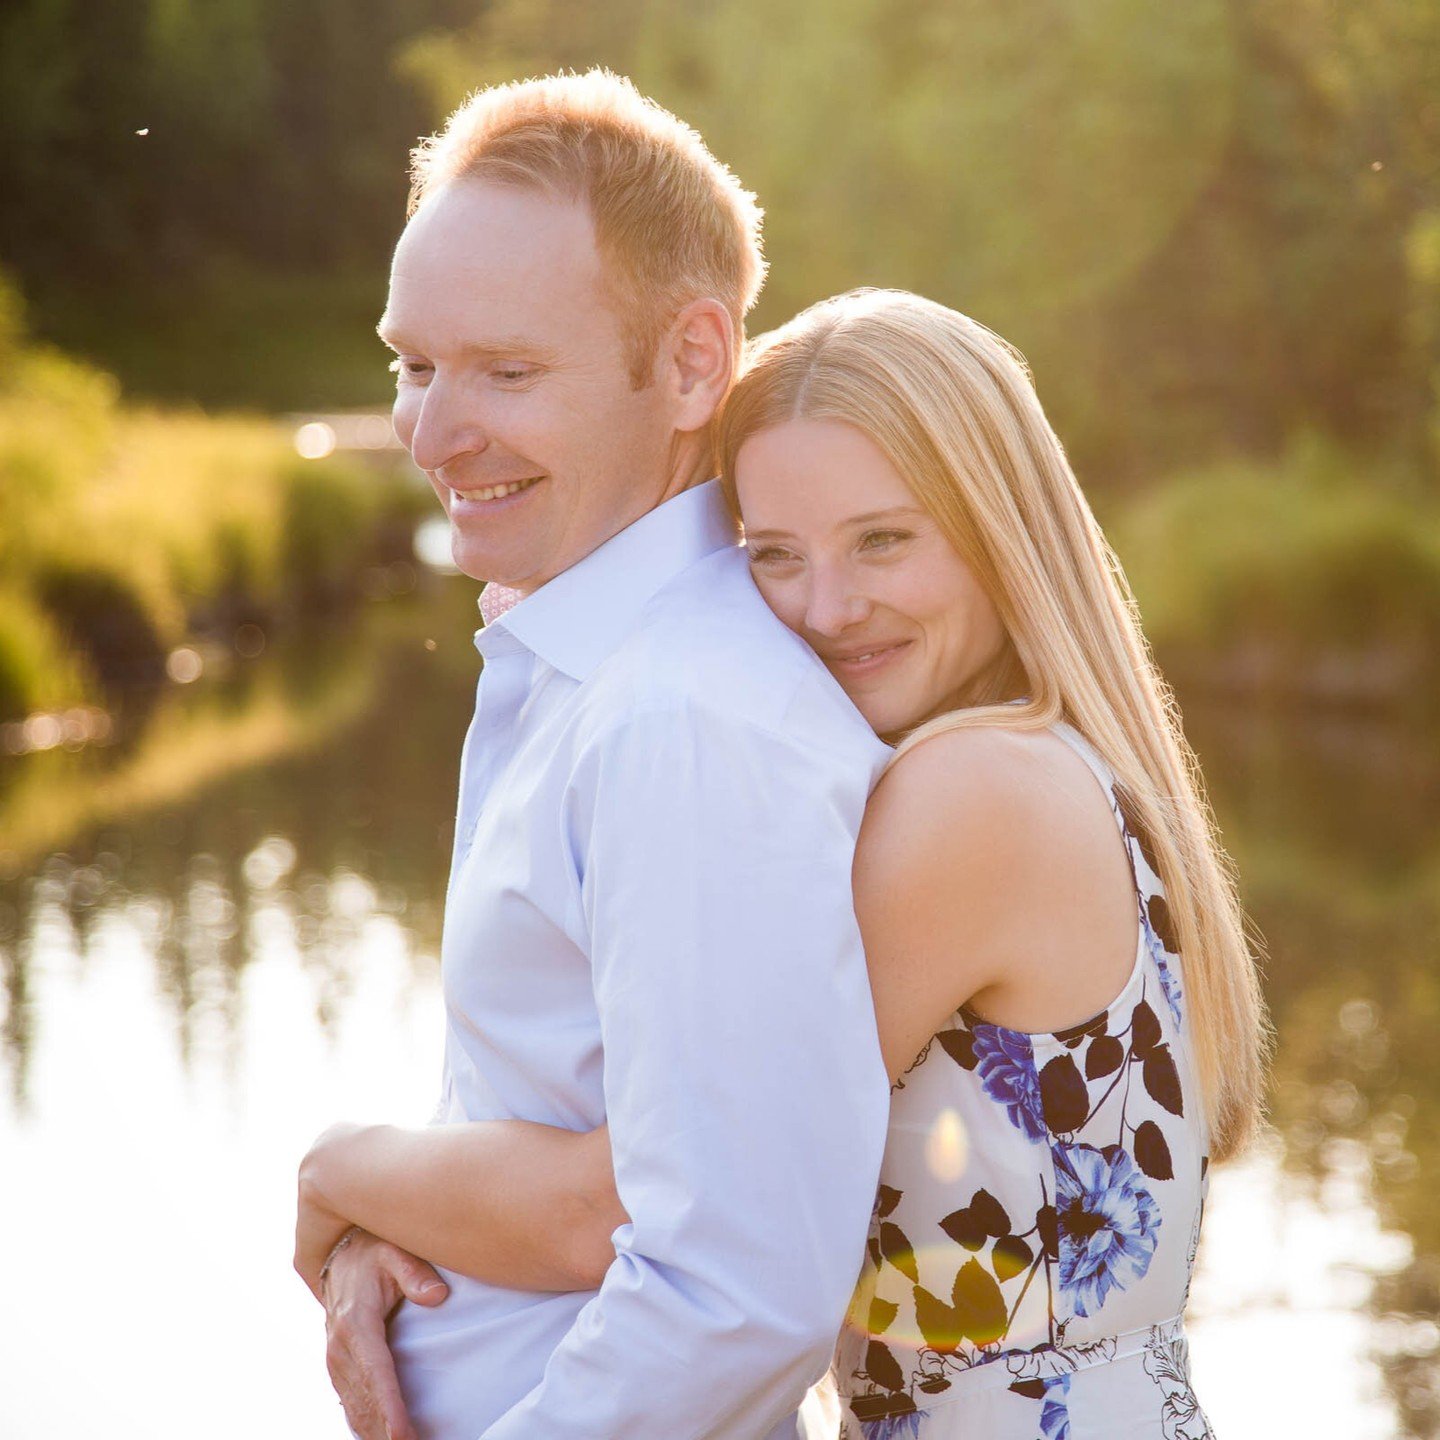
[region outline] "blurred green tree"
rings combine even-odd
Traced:
[[[608,63],[693,122],[765,201],[773,276],[755,323],[765,327],[822,295],[860,283],[913,287],[977,315],[1022,346],[1086,480],[1108,490],[1211,456],[1277,454],[1298,431],[1435,460],[1440,326],[1440,6],[1408,0],[1194,0],[1183,8],[1122,0],[708,0],[680,8],[654,0],[395,0],[12,0],[0,13],[0,251],[32,296],[38,329],[96,352],[126,380],[275,405],[376,398],[366,337],[386,250],[400,222],[406,148],[474,86],[562,67]]]

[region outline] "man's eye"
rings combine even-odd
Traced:
[[[396,374],[398,379],[412,381],[423,380],[430,371],[431,367],[423,361],[408,360],[400,356],[392,361],[388,367],[392,373]]]
[[[530,378],[536,373],[534,367],[524,366],[508,366],[498,368],[492,371],[494,378],[511,383],[522,381]]]

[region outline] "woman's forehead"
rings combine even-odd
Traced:
[[[918,503],[905,480],[876,443],[857,426],[838,419],[796,418],[758,432],[743,443],[736,457],[736,486],[748,533],[768,528],[803,531],[861,522],[901,510],[918,511]]]

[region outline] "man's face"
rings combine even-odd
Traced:
[[[435,489],[449,518],[454,561],[465,574],[531,591],[565,570],[666,498],[674,427],[663,385],[632,388],[620,322],[609,304],[588,210],[530,189],[463,179],[441,188],[412,217],[397,246],[380,334],[396,353],[395,430]]]

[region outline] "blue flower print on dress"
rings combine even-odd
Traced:
[[[978,1074],[984,1091],[991,1099],[1004,1106],[1012,1123],[1032,1141],[1047,1140],[1041,1089],[1030,1039],[1023,1034],[992,1025],[977,1023],[971,1027]]]
[[[1040,1417],[1041,1440],[1070,1440],[1068,1395],[1071,1377],[1066,1374],[1047,1379]]]
[[[924,1412],[914,1411],[910,1413],[887,1417],[873,1421],[860,1422],[864,1440],[919,1440],[921,1423],[925,1418]]]
[[[1059,1236],[1059,1270],[1061,1287],[1069,1296],[1077,1316],[1095,1316],[1112,1289],[1126,1289],[1145,1275],[1155,1252],[1161,1220],[1160,1207],[1142,1183],[1143,1176],[1126,1152],[1116,1145],[1100,1149],[1087,1145],[1053,1145]]]

